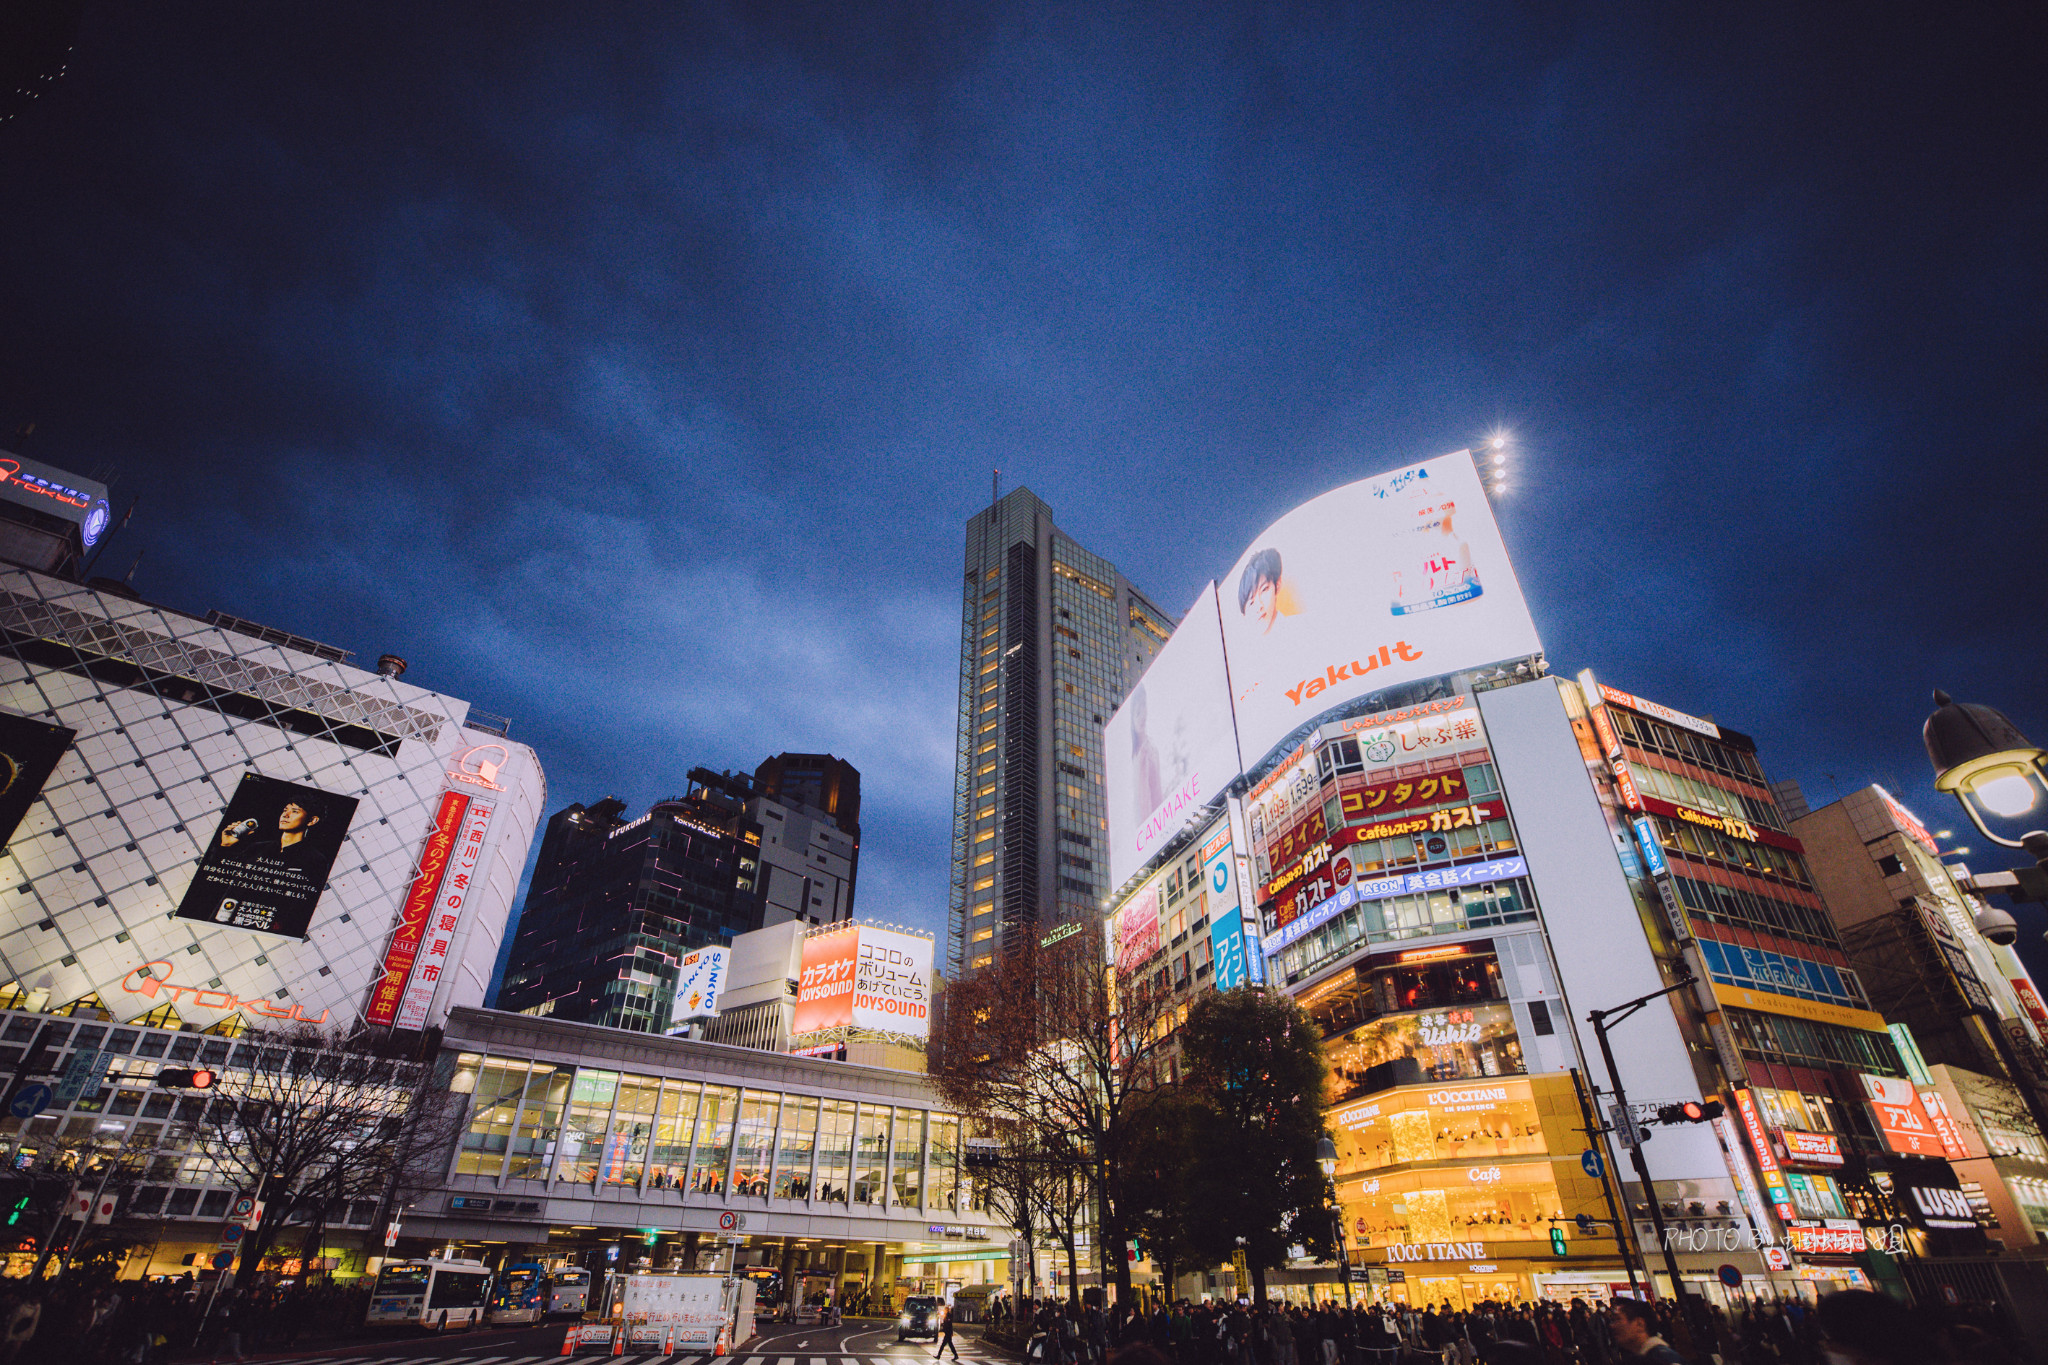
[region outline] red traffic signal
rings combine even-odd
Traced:
[[[161,1088],[179,1088],[205,1090],[213,1088],[216,1074],[209,1069],[159,1069],[154,1078],[154,1086]]]
[[[1707,1122],[1720,1117],[1724,1111],[1724,1105],[1718,1100],[1707,1100],[1703,1102],[1688,1102],[1660,1107],[1657,1112],[1657,1121],[1662,1124]]]

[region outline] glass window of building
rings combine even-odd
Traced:
[[[955,1211],[958,1206],[958,1172],[960,1119],[954,1115],[936,1114],[931,1117],[927,1207],[935,1211]]]
[[[659,1078],[628,1075],[621,1084],[616,1103],[612,1147],[604,1164],[604,1183],[638,1186],[642,1180],[654,1125],[661,1084]]]
[[[882,1205],[886,1186],[890,1107],[861,1104],[859,1110],[852,1202],[857,1205]]]
[[[660,1101],[654,1137],[650,1150],[650,1172],[648,1184],[652,1188],[679,1188],[684,1185],[702,1089],[697,1082],[671,1082],[665,1085]]]
[[[893,1192],[891,1202],[898,1207],[918,1208],[922,1201],[925,1113],[919,1110],[897,1109],[895,1116],[892,1163],[893,1175]]]
[[[739,1102],[738,1088],[706,1084],[704,1088],[693,1157],[690,1190],[700,1194],[717,1194],[725,1191],[734,1128]]]
[[[1473,1241],[1536,1241],[1547,1238],[1552,1217],[1561,1217],[1561,1201],[1548,1162],[1495,1165],[1483,1164],[1431,1171],[1394,1173],[1341,1184],[1340,1189],[1349,1234],[1359,1247]]]
[[[575,1077],[561,1135],[555,1179],[587,1185],[595,1183],[609,1125],[612,1104],[618,1088],[619,1074],[615,1072],[583,1069]]]
[[[824,1202],[846,1203],[852,1166],[855,1105],[847,1101],[825,1100],[822,1104],[818,1141],[816,1198]]]
[[[519,1123],[513,1138],[506,1174],[509,1178],[541,1181],[549,1178],[549,1169],[558,1139],[563,1112],[568,1098],[570,1082],[570,1070],[543,1063],[530,1063],[520,1108]]]
[[[733,1167],[733,1193],[764,1197],[768,1194],[774,1137],[781,1099],[781,1095],[748,1090],[743,1100]]]
[[[457,1081],[467,1070],[473,1090],[471,1117],[457,1161],[457,1174],[497,1177],[503,1168],[517,1122],[520,1102],[529,1075],[527,1063],[494,1058],[486,1062],[476,1054],[462,1054],[458,1060]]]
[[[813,1155],[815,1151],[819,1101],[811,1098],[792,1096],[785,1100],[774,1180],[774,1196],[780,1199],[804,1200],[809,1197]]]

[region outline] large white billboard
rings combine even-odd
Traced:
[[[862,924],[860,928],[851,1007],[851,1021],[854,1027],[928,1037],[934,940]]]
[[[1241,768],[1232,727],[1216,584],[1205,587],[1174,633],[1103,730],[1110,884],[1119,887],[1198,811],[1236,777]]]
[[[1250,767],[1301,724],[1346,701],[1403,683],[1540,652],[1541,646],[1470,454],[1460,452],[1338,488],[1288,512],[1260,535],[1219,585],[1222,629],[1240,751]]]

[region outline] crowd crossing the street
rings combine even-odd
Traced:
[[[1817,1308],[1799,1299],[1754,1301],[1734,1311],[1698,1304],[1699,1322],[1689,1336],[1679,1331],[1668,1299],[1646,1304],[1629,1299],[1606,1309],[1575,1298],[1569,1304],[1485,1302],[1469,1310],[1385,1304],[1362,1307],[1174,1303],[1140,1311],[1063,1303],[995,1301],[990,1323],[1016,1325],[1028,1365],[1625,1365],[1693,1362],[1697,1365],[2018,1365],[2020,1359],[1974,1323],[1938,1320],[1879,1295],[1857,1292],[1826,1296]]]

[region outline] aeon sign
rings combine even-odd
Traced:
[[[123,991],[153,998],[161,993],[173,1004],[188,999],[193,1008],[245,1013],[264,1018],[291,1020],[317,1025],[327,1022],[330,1011],[324,1010],[318,1018],[306,1017],[298,1005],[267,999],[242,999],[230,992],[172,984],[169,980],[173,970],[173,963],[159,960],[146,963],[128,972],[120,981]],[[165,969],[160,977],[153,972],[156,966]]]

